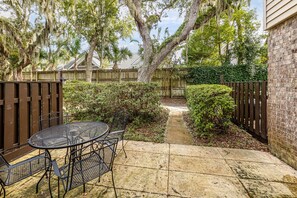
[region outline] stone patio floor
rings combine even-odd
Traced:
[[[118,155],[115,161],[114,171],[116,188],[119,197],[150,197],[163,198],[168,197],[172,198],[185,197],[265,197],[297,197],[297,171],[287,165],[275,157],[268,153],[258,151],[195,146],[171,144],[158,144],[141,142],[127,141],[126,147],[128,158],[125,158],[122,152]],[[49,197],[47,183],[43,181],[39,193],[35,195],[35,186],[42,173],[39,173],[28,179],[6,188],[7,192],[7,197]],[[100,182],[93,180],[87,184],[87,193],[82,193],[82,188],[80,187],[69,192],[65,197],[114,197],[114,193],[111,182],[111,174],[109,173],[104,176]],[[57,180],[54,176],[52,180],[52,185],[55,197],[57,192]],[[51,153],[55,157],[60,158],[64,155],[62,151]]]

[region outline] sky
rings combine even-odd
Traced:
[[[179,17],[177,12],[176,11],[172,11],[168,13],[168,17],[163,20],[159,25],[163,30],[163,33],[165,29],[167,26],[170,33],[171,34],[172,34],[177,30],[181,23],[182,23],[183,20],[184,19]],[[264,1],[262,0],[251,0],[250,8],[257,10],[256,11],[258,19],[261,23],[261,29],[259,30],[263,31],[263,5]],[[130,42],[130,39],[125,39],[127,40],[121,40],[119,44],[120,44],[121,47],[128,47],[132,53],[137,53],[139,47],[137,42]],[[141,39],[138,32],[136,31],[135,31],[132,36],[132,39],[135,40],[141,41]]]

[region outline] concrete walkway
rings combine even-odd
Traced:
[[[183,119],[183,112],[188,111],[188,109],[186,105],[167,104],[163,104],[162,107],[168,109],[169,111],[169,116],[166,127],[165,136],[165,141],[166,143],[177,144],[189,145],[193,144],[193,139],[188,129],[187,128],[185,123]]]
[[[293,169],[268,153],[257,151],[208,147],[202,147],[186,145],[145,143],[145,142],[128,141],[126,147],[128,159],[121,153],[117,156],[114,167],[115,179],[118,195],[123,198],[138,197],[164,198],[168,197],[173,198],[186,197],[190,198],[197,197],[228,197],[232,198],[251,197],[297,197],[297,171]],[[107,174],[102,179],[100,183],[96,179],[88,183],[85,195],[82,192],[82,188],[75,189],[69,192],[66,197],[97,197],[110,198],[114,197],[111,180],[111,175]],[[49,197],[47,190],[47,186],[44,181],[40,194],[35,195],[35,186],[40,174],[39,174],[27,180],[22,181],[10,187],[6,188],[8,193],[8,197]],[[52,185],[56,194],[57,182],[55,178]],[[63,154],[55,152],[52,155],[62,158]]]

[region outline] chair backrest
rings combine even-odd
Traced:
[[[108,131],[113,132],[111,131],[125,130],[126,127],[128,123],[128,120],[129,116],[127,111],[123,110],[118,110],[120,111],[116,111],[114,114],[111,125],[110,126],[110,130]]]
[[[9,164],[5,158],[4,157],[2,153],[0,153],[0,171],[4,166],[5,168],[9,166]]]
[[[53,126],[61,124],[65,124],[70,123],[75,119],[73,117],[67,114],[63,114],[59,112],[53,112],[48,114],[42,115],[40,116],[39,123],[39,130],[40,130]]]
[[[39,119],[39,130],[42,130],[49,127],[61,124],[62,122],[61,114],[62,115],[60,112],[51,112],[53,113],[45,114],[41,115]]]
[[[65,165],[59,169],[60,178],[66,192],[84,184],[87,182],[97,178],[99,179],[102,175],[112,170],[113,162],[115,157],[116,149],[118,141],[116,137],[115,139],[102,140],[95,142],[84,147],[79,148],[71,151],[71,156],[73,156],[69,163]]]

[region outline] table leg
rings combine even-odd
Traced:
[[[46,156],[47,158],[48,156],[49,162],[50,163],[48,167],[46,167],[44,174],[42,176],[39,180],[36,186],[36,193],[38,193],[38,187],[43,178],[46,176],[46,177],[48,180],[50,195],[52,197],[53,197],[52,194],[50,182],[51,172],[51,160],[52,162],[50,152],[47,150],[45,150]],[[49,173],[49,175],[46,174]],[[46,166],[46,162],[45,165]]]

